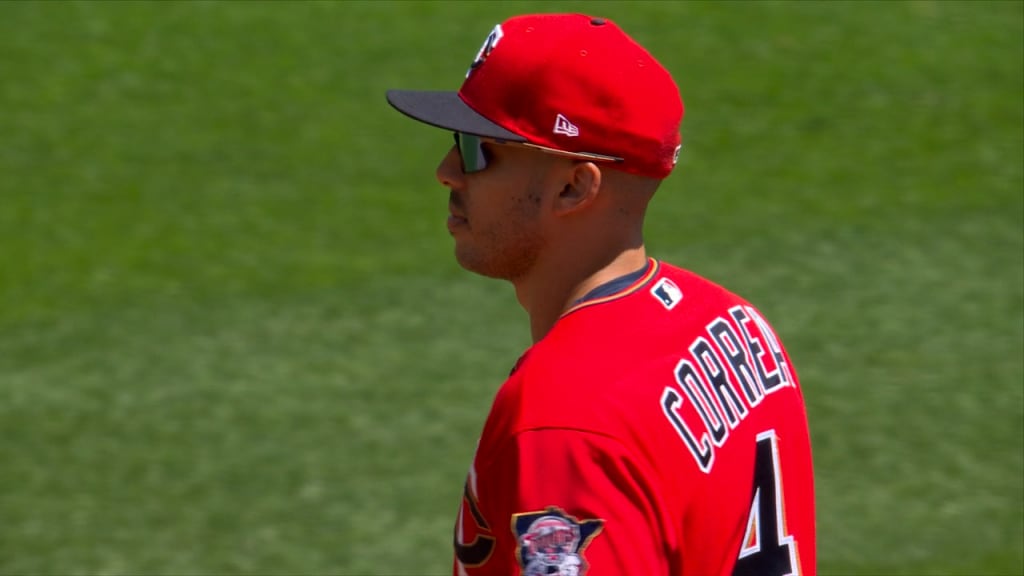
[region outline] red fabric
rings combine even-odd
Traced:
[[[465,103],[487,119],[537,144],[566,151],[595,153],[625,158],[617,167],[625,171],[657,178],[667,177],[675,164],[680,138],[679,129],[684,110],[679,91],[670,74],[652,56],[611,21],[578,14],[541,14],[512,17],[494,30],[458,93]],[[560,116],[579,129],[574,136],[555,130]]]
[[[815,574],[815,517],[810,443],[802,394],[796,374],[775,334],[748,302],[691,273],[656,262],[651,273],[618,295],[579,306],[562,318],[547,336],[530,349],[497,394],[479,442],[456,527],[455,575],[574,574],[594,576],[729,575],[745,571],[770,576],[787,572],[756,563],[771,558],[791,565],[789,574]],[[555,557],[577,556],[568,564],[556,564]],[[710,427],[696,407],[703,401]],[[742,551],[747,566],[736,566]],[[679,290],[665,293],[665,282]],[[762,474],[755,482],[755,460]],[[683,436],[689,434],[694,441],[692,449]],[[710,429],[718,429],[723,436],[716,439]]]

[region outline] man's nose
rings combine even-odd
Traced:
[[[452,189],[461,187],[464,176],[461,167],[461,160],[458,149],[453,145],[437,167],[436,172],[436,177],[441,184],[446,187]]]

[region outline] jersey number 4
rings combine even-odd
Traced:
[[[799,568],[796,553],[796,544],[792,536],[786,534],[783,494],[777,443],[774,430],[768,430],[757,435],[753,493],[750,511],[738,559],[732,572],[732,576],[798,576]]]

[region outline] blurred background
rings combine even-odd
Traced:
[[[0,574],[202,574],[442,575],[450,571],[452,525],[468,465],[492,396],[529,340],[527,320],[508,285],[470,275],[456,266],[445,225],[447,193],[432,177],[451,136],[409,121],[384,103],[387,88],[455,89],[490,28],[515,13],[579,11],[612,18],[656,55],[675,76],[687,106],[681,163],[656,197],[648,222],[649,253],[722,283],[759,305],[789,347],[806,394],[816,459],[820,574],[1022,574],[1022,424],[1024,411],[1024,2],[910,2],[259,2],[6,2],[0,5]]]

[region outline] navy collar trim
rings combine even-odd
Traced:
[[[649,259],[643,267],[636,271],[616,278],[598,286],[579,299],[572,303],[571,308],[575,308],[591,301],[612,296],[627,289],[647,274],[653,265],[653,261]]]

